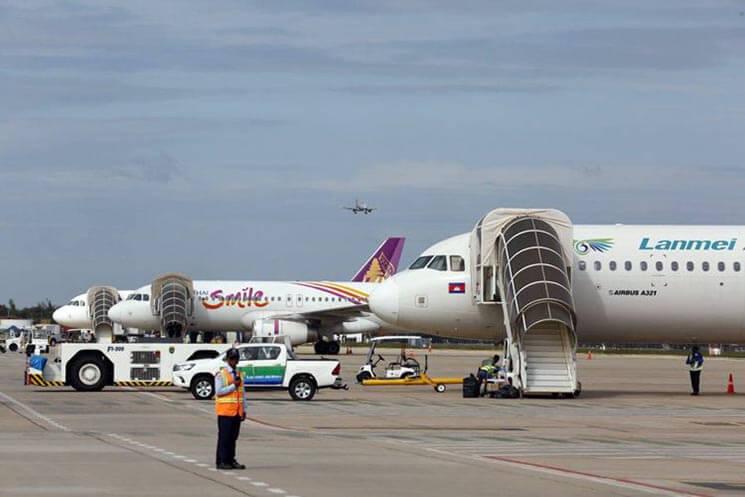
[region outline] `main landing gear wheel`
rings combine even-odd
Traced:
[[[328,342],[323,340],[318,340],[314,345],[314,350],[316,354],[321,355],[338,355],[340,351],[340,343],[337,341]]]
[[[192,380],[190,390],[194,398],[198,400],[208,400],[212,398],[214,394],[214,377],[211,375],[199,375]]]

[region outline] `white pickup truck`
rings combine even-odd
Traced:
[[[299,359],[283,344],[253,343],[238,346],[240,357],[238,369],[244,374],[246,389],[286,389],[294,400],[312,400],[318,388],[345,388],[340,377],[340,361],[329,359]],[[216,358],[192,360],[175,364],[173,370],[173,384],[190,390],[195,399],[202,400],[213,398],[215,376],[224,364],[225,352]]]

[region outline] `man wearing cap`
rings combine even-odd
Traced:
[[[225,360],[226,364],[215,376],[215,407],[218,420],[218,436],[216,460],[216,468],[222,470],[245,469],[245,465],[238,463],[235,458],[237,440],[239,435],[241,422],[245,420],[246,412],[243,375],[237,369],[239,358],[239,350],[232,348],[226,352]]]

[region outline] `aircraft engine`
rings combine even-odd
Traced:
[[[331,331],[337,334],[355,334],[359,333],[370,334],[376,334],[380,329],[380,325],[372,320],[363,318],[356,318],[351,320],[345,321],[333,327]]]
[[[318,337],[316,330],[310,329],[306,323],[277,319],[257,319],[253,321],[253,337],[269,338],[274,337],[288,337],[293,346],[316,341]]]

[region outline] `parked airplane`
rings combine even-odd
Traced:
[[[250,331],[258,337],[287,336],[294,345],[315,341],[316,353],[335,354],[339,352],[339,342],[331,340],[334,334],[362,333],[375,333],[383,327],[383,322],[367,311],[367,297],[375,286],[396,272],[404,243],[404,238],[396,237],[384,241],[349,282],[315,281],[193,281],[182,275],[169,274],[161,277],[131,294],[128,299],[109,309],[109,318],[124,326],[145,329],[161,329],[172,336],[191,331],[218,331],[233,330]]]
[[[745,226],[647,225],[617,225],[574,225],[571,253],[565,255],[570,259],[571,294],[574,304],[577,337],[581,342],[652,343],[745,343],[745,278],[742,270],[745,259]],[[377,287],[369,299],[370,310],[392,326],[413,331],[425,329],[440,336],[499,340],[505,337],[505,327],[501,305],[479,305],[476,262],[473,258],[473,233],[464,233],[434,244],[417,257],[406,271],[400,272]],[[518,305],[519,291],[509,304]],[[501,297],[496,294],[490,302],[501,303]],[[522,283],[529,293],[531,281]],[[526,271],[523,278],[535,277]]]
[[[372,213],[377,208],[372,207],[368,207],[367,204],[356,199],[354,207],[349,207],[345,206],[344,209],[350,210],[355,214],[361,213],[366,215]]]
[[[745,342],[745,280],[742,273],[745,226],[575,225],[559,210],[496,209],[483,218],[471,232],[446,239],[428,248],[406,270],[380,284],[369,298],[370,310],[394,328],[412,331],[424,329],[441,336],[498,340],[505,339],[504,354],[507,378],[521,393],[577,396],[582,389],[576,373],[576,343],[741,343]]]
[[[93,287],[85,293],[73,297],[69,302],[55,310],[52,317],[55,322],[67,328],[82,329],[94,329],[93,314],[89,306],[89,295],[91,295],[91,290],[94,290],[93,294],[96,295],[96,289],[107,288],[111,287]],[[110,301],[110,305],[114,305],[118,301],[126,299],[133,291],[131,290],[122,290],[110,289],[114,291],[109,294],[113,297]]]

